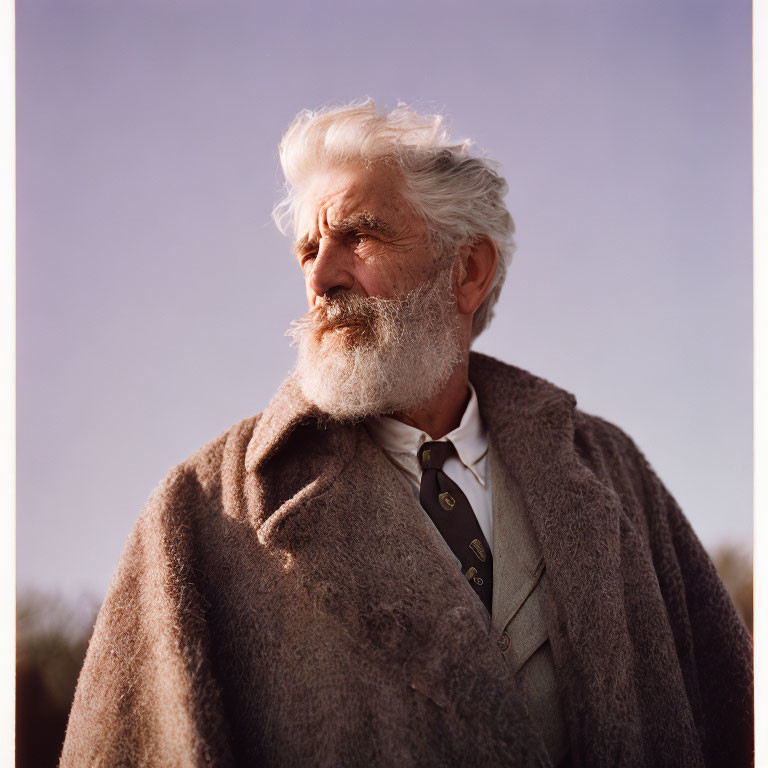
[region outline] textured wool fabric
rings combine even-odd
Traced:
[[[294,380],[288,378],[264,413],[239,423],[169,473],[135,524],[99,616],[76,691],[61,766],[545,766],[550,761],[528,714],[524,695],[504,660],[487,613],[395,469],[362,426],[332,422],[304,401]],[[630,439],[614,426],[576,410],[574,397],[537,377],[474,353],[469,371],[494,448],[519,488],[546,566],[551,649],[574,766],[747,766],[752,756],[752,653],[750,639],[711,563],[680,510]]]

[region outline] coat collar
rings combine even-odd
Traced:
[[[481,416],[486,424],[494,424],[501,418],[501,424],[493,431],[503,431],[511,422],[524,416],[531,419],[545,418],[554,427],[563,429],[572,436],[572,416],[576,401],[573,396],[552,384],[527,372],[473,351],[470,355],[469,377],[478,395]],[[246,452],[245,461],[246,471],[257,470],[285,444],[287,439],[299,425],[314,423],[321,427],[332,423],[331,418],[306,399],[301,390],[297,376],[294,372],[281,385],[255,427]],[[345,424],[349,428],[355,425]]]
[[[294,373],[281,384],[269,405],[264,411],[256,425],[246,451],[245,460],[246,470],[250,472],[259,469],[276,452],[284,445],[287,439],[299,424],[323,420],[324,414],[306,399],[301,390],[296,374]]]
[[[268,519],[278,512],[282,514],[304,508],[304,502],[330,488],[353,456],[363,426],[359,423],[338,422],[307,400],[294,373],[284,381],[254,427],[245,455],[245,470],[261,477],[260,504],[253,517],[258,526],[266,525],[262,532],[266,534],[277,521]],[[556,460],[559,467],[575,458],[573,446],[575,397],[560,388],[523,370],[473,351],[470,355],[469,377],[476,391],[481,418],[488,428],[489,439],[499,454],[500,466],[518,478],[517,457],[519,447],[534,452],[533,464]],[[293,469],[277,473],[274,468],[293,464]]]

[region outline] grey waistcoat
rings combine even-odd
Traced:
[[[531,719],[539,728],[553,763],[557,765],[568,751],[568,737],[558,695],[546,616],[547,577],[538,543],[528,521],[523,498],[516,480],[503,471],[492,442],[489,447],[490,472],[493,502],[493,599],[490,631],[497,641],[507,664],[516,676],[526,694]]]

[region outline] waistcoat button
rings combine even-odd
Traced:
[[[498,639],[498,645],[500,649],[504,654],[509,648],[511,643],[511,639],[505,630]]]

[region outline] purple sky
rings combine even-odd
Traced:
[[[504,167],[519,246],[492,326],[475,348],[544,376],[574,393],[583,409],[612,420],[631,434],[682,506],[705,545],[752,541],[751,57],[750,4],[742,0],[658,0],[451,2],[323,3],[186,2],[165,0],[17,0],[18,140],[18,583],[63,591],[103,593],[135,517],[165,472],[225,428],[264,407],[295,359],[283,333],[290,320],[305,312],[302,278],[269,214],[280,187],[276,147],[282,132],[299,109],[370,95],[389,107],[401,99],[423,108],[445,110],[459,136],[469,136]]]

